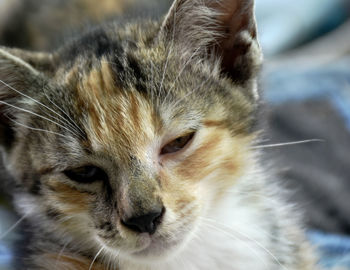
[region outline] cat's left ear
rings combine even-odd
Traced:
[[[11,143],[15,122],[24,104],[29,104],[30,98],[33,94],[41,90],[46,80],[47,76],[53,72],[53,62],[51,54],[30,52],[22,50],[0,47],[0,145],[5,149],[9,147]]]
[[[53,74],[55,67],[54,62],[54,58],[53,54],[44,52],[35,52],[14,48],[0,47],[0,60],[3,66],[2,68],[4,71],[6,63],[10,66],[7,67],[12,69],[12,68],[15,63],[18,63],[19,66],[23,66],[19,69],[22,69],[24,65],[27,65],[41,73],[46,74]],[[17,71],[15,69],[13,72]]]
[[[262,60],[262,55],[257,38],[257,31],[254,13],[254,0],[176,0],[172,6],[163,23],[161,30],[160,37],[176,45],[179,50],[190,56],[196,54],[203,58],[214,60],[213,63],[220,61],[221,72],[230,78],[235,83],[244,85],[248,84],[257,83],[251,81],[256,79]],[[256,99],[257,93],[252,93]]]

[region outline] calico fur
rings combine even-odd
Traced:
[[[123,23],[112,22],[97,26],[51,53],[26,51],[4,47],[0,48],[0,91],[1,139],[5,164],[17,188],[13,195],[16,207],[30,225],[31,236],[23,262],[23,269],[76,269],[162,270],[167,269],[205,270],[210,269],[270,269],[308,270],[316,269],[314,257],[291,207],[285,206],[279,195],[280,189],[269,172],[260,165],[260,156],[254,146],[258,140],[258,132],[253,129],[259,105],[257,78],[263,57],[257,39],[253,1],[225,0],[218,1],[200,0],[176,0],[164,20]],[[126,221],[158,211],[159,215],[152,225],[156,226],[154,231],[144,232],[127,225]],[[101,172],[94,181],[82,183],[71,178],[66,172],[88,166],[98,167]],[[174,152],[164,152],[164,148],[192,133],[187,143]]]

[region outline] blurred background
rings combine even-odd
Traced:
[[[263,126],[267,125],[264,135],[265,154],[268,161],[274,160],[274,165],[283,180],[283,184],[291,190],[290,200],[297,203],[305,214],[309,238],[321,254],[321,265],[327,268],[350,269],[350,71],[350,0],[295,0],[291,1],[271,0],[256,0],[257,18],[261,45],[265,55],[265,62],[261,78],[261,87],[263,91]],[[32,49],[51,49],[76,30],[75,26],[86,22],[93,23],[105,19],[106,8],[100,1],[93,12],[84,9],[83,0],[45,0],[45,5],[38,5],[36,0],[0,0],[0,45],[12,45]],[[13,256],[9,250],[17,234],[11,229],[18,219],[11,213],[7,197],[0,195],[0,269],[9,269],[8,263]],[[110,19],[118,13],[125,18],[138,14],[157,16],[165,13],[172,0],[119,0],[121,4],[112,12],[107,13]],[[276,144],[306,140],[319,139],[323,141],[287,146],[272,146]],[[72,15],[68,17],[65,12],[52,12],[53,8],[58,10],[65,5],[70,5]],[[57,21],[52,24],[44,24],[44,20]],[[26,2],[26,8],[21,7],[21,2]]]
[[[292,191],[290,200],[297,203],[304,211],[310,238],[321,254],[321,264],[327,268],[350,269],[350,197],[350,0],[298,0],[292,1],[268,0],[257,0],[257,18],[261,44],[265,54],[265,63],[261,79],[261,84],[265,99],[265,115],[268,127],[265,134],[266,144],[282,143],[313,139],[319,139],[324,141],[288,146],[266,148],[266,159],[272,156],[284,184]]]

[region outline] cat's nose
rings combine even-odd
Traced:
[[[146,232],[150,234],[154,234],[157,228],[157,227],[161,222],[162,217],[164,214],[165,210],[164,206],[158,210],[150,212],[146,214],[138,216],[134,216],[125,220],[122,220],[123,225],[134,231],[141,233],[145,233]]]

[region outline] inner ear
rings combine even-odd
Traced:
[[[222,71],[224,72],[235,81],[238,82],[243,83],[253,76],[256,70],[256,66],[260,64],[261,53],[259,49],[259,45],[257,39],[257,32],[254,14],[254,1],[224,1],[214,4],[214,8],[219,9],[222,14],[218,20],[219,24],[218,29],[222,28],[224,33],[214,44],[214,53],[218,54],[222,61]]]
[[[203,58],[220,61],[222,74],[232,79],[233,82],[244,84],[252,78],[256,77],[256,73],[259,69],[262,59],[260,47],[257,40],[257,33],[254,12],[254,0],[177,0],[174,4],[166,17],[161,29],[160,37],[170,42],[172,39],[180,50],[188,52],[188,55],[192,55],[194,51],[199,51],[198,55]]]

